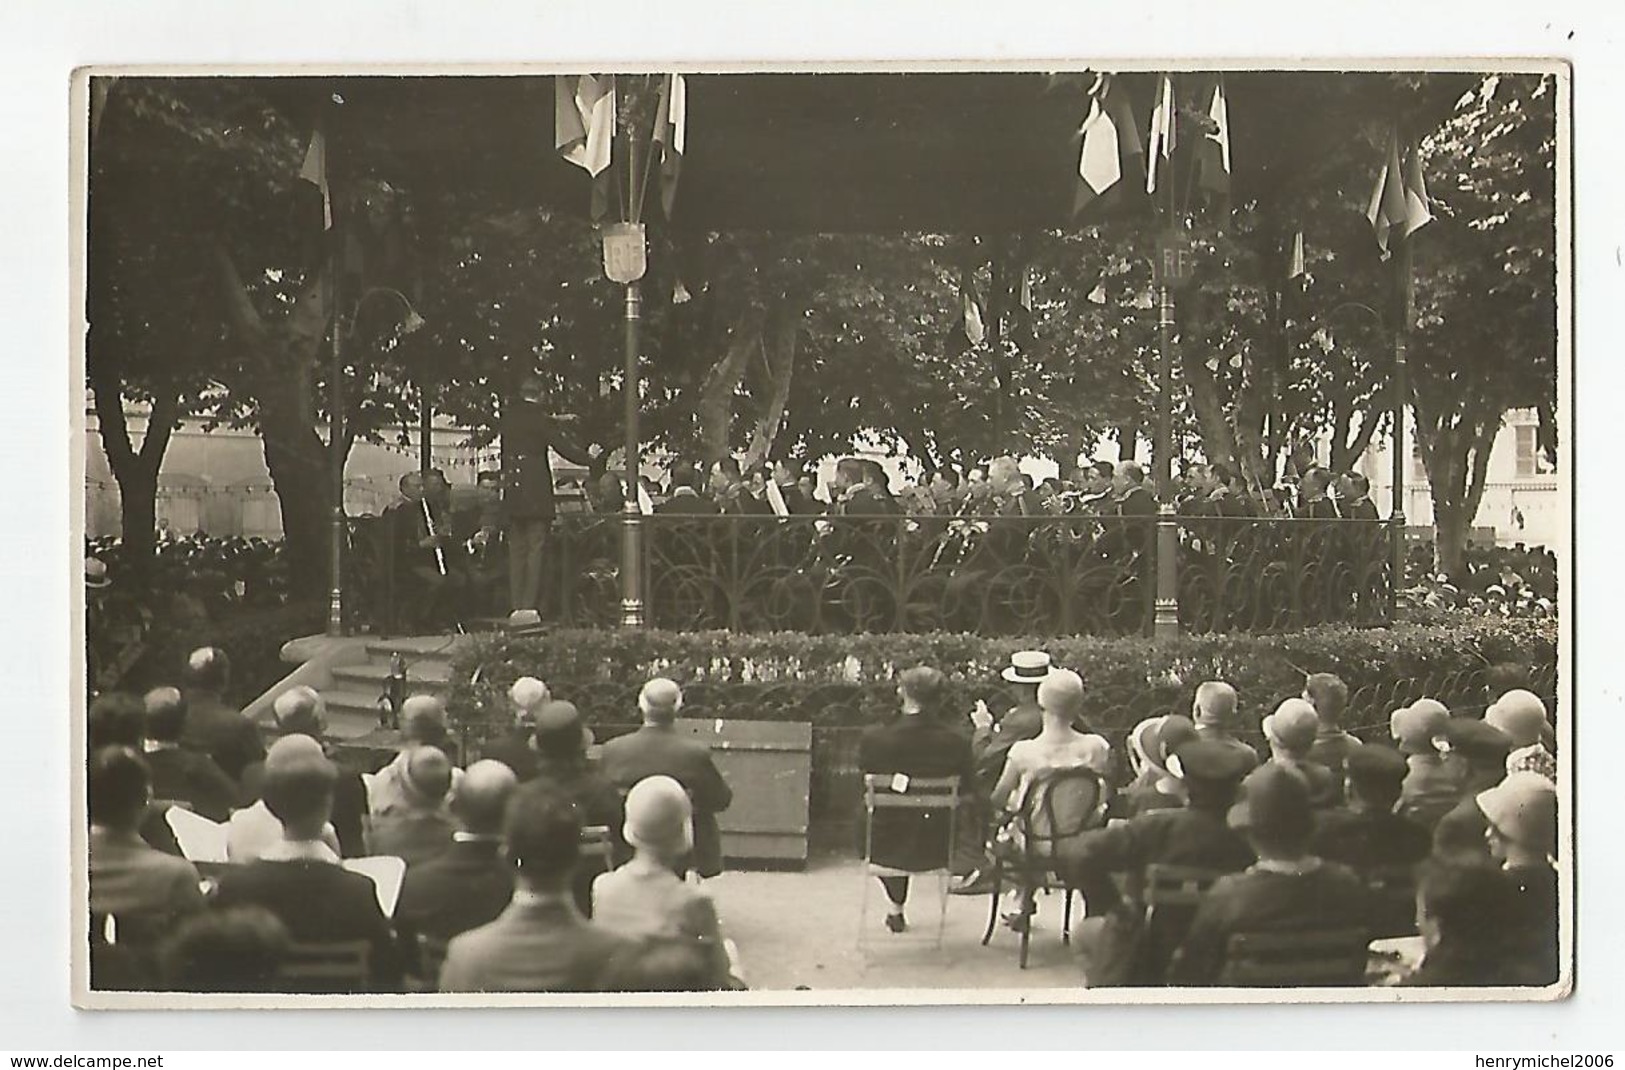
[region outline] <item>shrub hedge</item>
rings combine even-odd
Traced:
[[[805,721],[819,728],[859,727],[876,721],[896,708],[894,673],[923,662],[945,671],[955,690],[955,708],[967,708],[980,696],[996,708],[1006,702],[998,675],[1012,652],[1031,645],[1049,651],[1057,664],[1079,670],[1090,684],[1090,717],[1096,729],[1118,739],[1141,717],[1189,707],[1193,688],[1204,679],[1227,679],[1239,689],[1246,723],[1253,724],[1280,699],[1301,692],[1304,672],[1331,671],[1345,679],[1353,693],[1348,725],[1385,728],[1389,709],[1427,693],[1459,709],[1482,708],[1487,668],[1515,664],[1529,686],[1554,697],[1558,634],[1555,621],[1460,614],[1381,630],[1326,626],[1289,634],[1188,636],[1164,643],[1138,638],[1081,637],[1028,641],[963,634],[826,634],[564,630],[518,640],[499,633],[478,637],[458,654],[450,705],[471,738],[480,739],[506,720],[504,691],[520,675],[538,675],[597,724],[622,724],[637,721],[635,702],[640,683],[654,675],[669,675],[685,687],[685,716]]]

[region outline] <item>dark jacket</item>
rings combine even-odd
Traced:
[[[438,857],[407,869],[395,915],[400,927],[414,935],[425,934],[445,940],[493,921],[510,903],[513,887],[513,870],[500,854],[500,843],[494,840],[455,842]]]
[[[1011,708],[994,728],[986,731],[976,730],[971,741],[978,783],[989,792],[1001,776],[1010,747],[1015,743],[1036,737],[1043,728],[1042,711],[1035,705],[1021,705]]]
[[[527,729],[515,729],[486,745],[481,752],[482,759],[497,760],[507,765],[521,783],[529,781],[536,775],[537,754],[531,745],[531,731]]]
[[[1550,972],[1514,947],[1500,941],[1486,947],[1465,949],[1442,943],[1428,952],[1420,966],[1399,984],[1409,987],[1545,986],[1555,980],[1555,972]]]
[[[655,506],[654,512],[659,515],[718,515],[720,511],[716,503],[709,498],[696,493],[674,493],[671,497]]]
[[[645,725],[636,732],[606,742],[601,750],[600,765],[604,776],[621,790],[627,790],[647,776],[666,775],[676,780],[690,796],[694,810],[694,869],[703,877],[715,876],[722,871],[721,838],[715,815],[727,809],[732,802],[732,791],[714,763],[709,746],[679,734],[673,727]]]
[[[879,491],[872,486],[865,484],[855,490],[841,502],[837,510],[841,515],[854,516],[896,516],[901,514],[901,509],[892,497]]]
[[[491,923],[464,933],[451,940],[439,980],[440,992],[566,992],[603,990],[616,965],[635,945],[585,919],[567,898],[559,897],[540,902],[513,902]]]
[[[394,991],[400,988],[402,967],[388,922],[380,910],[372,880],[326,861],[262,861],[227,868],[220,877],[214,903],[220,908],[250,904],[266,908],[283,922],[294,941],[319,944],[366,940],[371,946],[370,962],[372,991]]]
[[[1297,931],[1365,928],[1369,896],[1366,887],[1350,869],[1336,863],[1324,862],[1302,873],[1282,873],[1255,868],[1220,879],[1204,896],[1185,941],[1170,966],[1168,978],[1171,985],[1198,986],[1221,983],[1230,936],[1240,933],[1285,933]]]
[[[237,784],[206,754],[177,747],[146,752],[145,757],[152,774],[152,791],[154,799],[184,802],[196,813],[213,821],[222,822],[228,819],[232,810],[242,802]]]
[[[969,739],[924,715],[909,715],[866,729],[859,742],[859,766],[864,773],[903,774],[908,777],[961,777],[963,787],[968,787],[973,765]],[[951,845],[947,841],[948,813],[934,810],[889,808],[876,810],[871,825],[870,859],[877,864],[907,871],[924,871],[945,865]]]
[[[1145,485],[1141,484],[1133,487],[1115,501],[1112,511],[1115,515],[1123,516],[1144,517],[1155,516],[1158,511],[1157,501]]]
[[[556,514],[549,451],[558,430],[557,423],[541,404],[516,399],[506,409],[501,422],[504,480],[503,501],[509,516],[523,520],[549,520]]]
[[[1465,864],[1481,863],[1489,864],[1490,858],[1486,834],[1488,822],[1476,802],[1474,793],[1470,792],[1435,825],[1432,834],[1433,852],[1436,856]]]
[[[536,767],[535,782],[548,784],[572,801],[583,826],[605,826],[608,830],[611,849],[610,867],[617,866],[630,858],[631,853],[623,838],[624,814],[624,798],[613,782],[606,777],[597,763],[589,761],[577,763],[553,761],[542,757]],[[591,886],[594,879],[605,870],[603,866],[584,858],[577,865],[573,880],[577,908],[587,917],[591,917]]]
[[[1523,921],[1510,939],[1529,963],[1537,984],[1555,984],[1559,970],[1559,895],[1557,870],[1550,866],[1511,868],[1504,870],[1504,876],[1517,889]]]
[[[1414,821],[1395,813],[1355,811],[1344,807],[1317,812],[1315,832],[1310,845],[1311,852],[1324,859],[1341,863],[1360,873],[1416,866],[1427,857],[1431,849],[1431,837],[1426,829]]]
[[[207,753],[225,774],[234,781],[240,782],[247,767],[263,760],[265,753],[257,727],[236,709],[207,693],[187,692],[187,726],[181,742],[192,749]]]

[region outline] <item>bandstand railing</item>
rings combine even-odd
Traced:
[[[794,517],[657,515],[645,518],[644,587],[651,626],[685,630],[884,632],[965,631],[988,635],[1150,634],[1156,572],[1155,517]],[[1373,627],[1393,619],[1390,526],[1370,521],[1179,517],[1178,570],[1179,622],[1188,632],[1277,631],[1330,622]],[[549,543],[549,613],[563,625],[614,627],[619,614],[619,516],[560,516]]]

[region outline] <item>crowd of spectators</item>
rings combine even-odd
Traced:
[[[221,649],[193,652],[172,687],[98,696],[89,711],[87,764],[92,983],[97,987],[210,991],[703,991],[742,987],[744,969],[704,882],[723,868],[716,816],[734,801],[707,748],[673,730],[683,693],[672,679],[650,679],[638,697],[642,728],[598,746],[579,709],[530,676],[511,687],[512,729],[473,757],[456,752],[439,698],[414,694],[402,706],[399,752],[377,772],[354,768],[326,737],[324,701],[300,685],[278,695],[268,736],[224,701],[232,666]],[[1361,742],[1343,726],[1349,691],[1339,678],[1319,672],[1260,720],[1267,754],[1246,743],[1240,695],[1223,680],[1198,685],[1189,712],[1146,719],[1128,735],[1126,782],[1108,741],[1084,721],[1086,680],[1040,651],[1019,651],[1002,674],[1016,702],[1000,721],[981,703],[968,717],[946,708],[946,678],[928,665],[899,671],[897,715],[864,733],[860,765],[905,795],[911,778],[958,777],[965,805],[956,842],[947,815],[927,808],[875,812],[867,861],[884,866],[885,931],[908,931],[909,875],[954,864],[961,894],[997,895],[996,872],[1032,873],[1032,853],[1084,899],[1077,935],[1087,985],[1263,984],[1243,968],[1248,941],[1343,936],[1362,964],[1370,940],[1411,936],[1427,949],[1403,983],[1415,985],[1546,985],[1558,978],[1556,742],[1546,704],[1528,690],[1507,689],[1478,717],[1425,698],[1391,713],[1386,740]],[[1005,882],[1004,924],[1030,933],[1038,906],[1030,882]],[[1173,866],[1202,892],[1182,905],[1152,909],[1160,871]],[[222,857],[190,862],[181,845],[202,824],[223,836]],[[387,895],[378,856],[398,861],[399,885]],[[326,961],[342,949],[350,953],[348,972]]]

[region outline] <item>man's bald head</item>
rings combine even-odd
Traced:
[[[296,733],[282,736],[271,744],[267,751],[264,761],[264,768],[267,773],[295,766],[303,762],[313,762],[325,759],[325,753],[320,743],[309,735]]]
[[[507,765],[499,761],[487,759],[475,763],[468,768],[459,782],[449,808],[466,832],[482,835],[496,835],[501,833],[508,804],[518,784],[517,777]]]
[[[638,702],[646,724],[671,724],[682,704],[682,693],[678,684],[667,678],[654,678],[647,682],[640,691]]]
[[[1070,722],[1082,713],[1085,686],[1080,674],[1068,669],[1052,669],[1037,687],[1037,700],[1040,707],[1045,713]]]
[[[516,680],[510,689],[509,696],[513,708],[516,723],[527,726],[534,724],[536,711],[551,699],[549,688],[543,680],[529,676],[524,676]]]
[[[1194,721],[1200,727],[1230,727],[1234,725],[1238,703],[1238,697],[1234,687],[1224,681],[1206,681],[1197,688],[1195,698]]]
[[[437,696],[426,694],[415,694],[406,699],[401,708],[401,733],[407,742],[437,747],[445,742],[447,735],[447,717],[444,703]]]
[[[453,767],[446,754],[434,746],[421,746],[409,753],[405,769],[404,782],[409,794],[419,803],[433,808],[443,802],[451,788],[453,780]]]
[[[304,685],[297,685],[278,695],[272,707],[277,726],[283,733],[299,733],[318,738],[325,732],[326,707],[321,695],[312,688]]]

